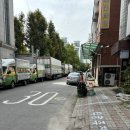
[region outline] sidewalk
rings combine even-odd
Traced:
[[[128,105],[127,104],[122,102],[122,101],[117,99],[116,95],[117,94],[113,91],[118,88],[114,87],[96,87],[98,88],[94,88],[96,95],[92,96],[88,96],[84,98],[78,98],[73,112],[71,118],[71,120],[70,124],[71,128],[67,130],[130,130],[130,108],[126,106]]]

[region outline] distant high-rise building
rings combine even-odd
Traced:
[[[74,41],[73,45],[74,45],[76,51],[80,59],[80,41]]]
[[[64,43],[65,46],[68,42],[67,39],[67,37],[62,37],[62,39]]]
[[[73,43],[76,47],[80,47],[80,41],[74,41],[74,43]]]
[[[14,22],[13,7],[13,0],[0,0],[0,58],[13,58],[14,56],[15,47],[14,32]]]

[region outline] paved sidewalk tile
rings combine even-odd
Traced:
[[[116,95],[113,90],[116,87],[107,87],[103,88],[99,87],[101,88],[96,88],[94,89],[96,94],[95,96],[88,96],[84,98],[78,98],[71,118],[73,119],[73,126],[72,130],[130,130],[130,109],[125,108],[121,101],[116,98]]]

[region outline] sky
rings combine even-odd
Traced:
[[[67,37],[68,42],[73,43],[71,42],[77,41],[81,41],[81,45],[82,44],[88,41],[89,33],[90,35],[91,29],[92,17],[94,0],[13,0],[14,6],[14,16],[18,16],[18,14],[22,11],[25,15],[25,16],[27,15],[29,11],[34,11],[37,9],[38,9],[42,12],[48,23],[51,19],[54,24],[55,28],[55,29],[59,34],[61,38],[63,37]]]

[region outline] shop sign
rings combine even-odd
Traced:
[[[109,27],[110,13],[110,0],[102,0],[101,9],[101,28],[104,29],[108,29]]]

